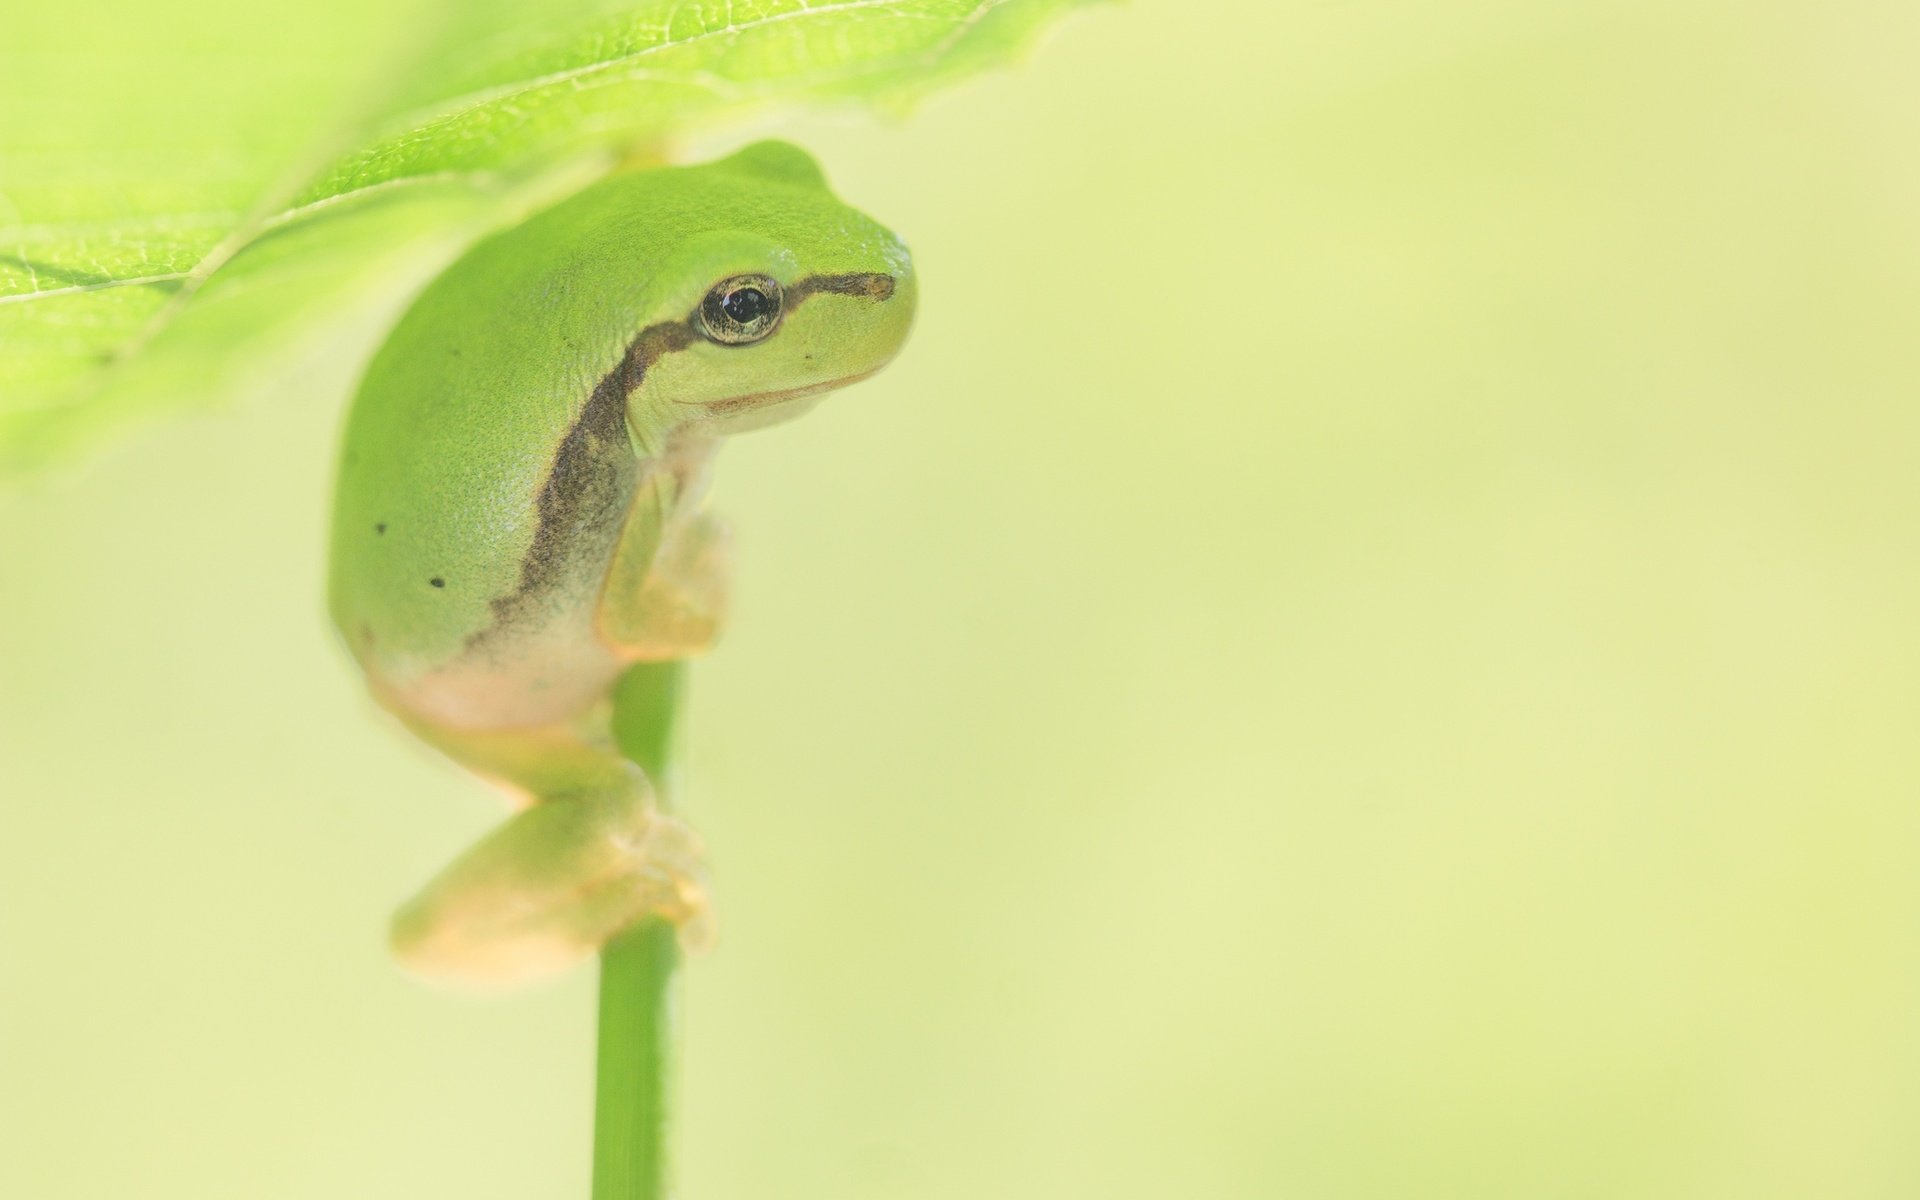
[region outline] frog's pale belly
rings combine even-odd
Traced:
[[[570,523],[565,538],[551,539],[545,552],[529,549],[515,584],[488,598],[480,623],[450,639],[442,629],[414,638],[404,623],[363,626],[373,638],[360,657],[375,692],[387,706],[444,727],[467,729],[521,727],[569,720],[604,696],[624,664],[599,635],[598,620],[601,592],[630,504],[631,479],[596,499],[595,509]]]
[[[463,729],[491,729],[541,725],[571,720],[605,696],[625,664],[597,636],[591,607],[567,619],[520,631],[510,640],[478,645],[449,661],[396,677],[370,670],[376,692],[387,705],[442,726]]]

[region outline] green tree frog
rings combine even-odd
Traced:
[[[700,504],[718,441],[807,412],[823,393],[874,374],[896,354],[911,327],[917,289],[908,252],[896,235],[838,200],[806,152],[767,141],[710,164],[619,173],[475,246],[425,289],[369,363],[345,426],[331,536],[330,613],[378,700],[424,741],[519,799],[519,811],[454,862],[394,916],[392,943],[403,964],[429,977],[512,982],[566,967],[643,917],[700,923],[706,910],[697,840],[656,808],[646,774],[617,751],[612,734],[620,678],[637,664],[691,656],[712,644],[722,620],[728,568],[725,530]]]

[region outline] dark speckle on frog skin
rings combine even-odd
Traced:
[[[384,521],[376,524],[374,528],[377,535],[384,535],[387,529],[387,525]]]
[[[429,579],[429,583],[436,588],[445,588],[445,578],[438,577]]]

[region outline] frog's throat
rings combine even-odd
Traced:
[[[703,402],[679,401],[675,402],[702,408],[705,412],[717,416],[733,415],[821,394],[866,379],[877,373],[880,368],[876,367],[869,370],[817,383],[793,388],[749,394],[715,401]]]

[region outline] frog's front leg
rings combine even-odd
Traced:
[[[562,970],[597,951],[607,940],[643,918],[658,917],[681,925],[696,938],[708,922],[699,844],[687,827],[657,811],[648,781],[640,768],[578,730],[563,727],[481,732],[443,730],[409,722],[420,735],[477,773],[507,784],[535,801],[467,851],[394,915],[392,945],[403,965],[421,975],[464,982],[513,983]]]
[[[623,656],[636,661],[659,661],[692,656],[710,649],[719,636],[726,613],[731,573],[731,532],[725,521],[706,511],[675,518],[659,534],[644,525],[644,514],[634,513],[601,597],[598,621],[601,636]]]

